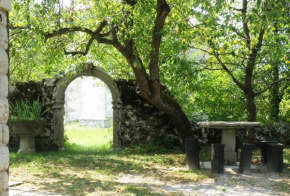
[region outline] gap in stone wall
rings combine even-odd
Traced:
[[[101,147],[110,148],[113,140],[113,113],[112,96],[110,91],[105,83],[99,79],[91,76],[83,76],[75,79],[68,85],[65,91],[64,106],[64,130],[65,140],[67,139],[70,144],[75,144],[79,146],[86,147],[103,148]]]
[[[70,83],[65,92],[65,114],[64,123],[77,122],[81,125],[92,126],[90,127],[108,128],[112,126],[113,109],[112,108],[112,98],[111,93],[105,83],[100,80],[93,77],[79,77]]]

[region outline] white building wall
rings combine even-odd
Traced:
[[[8,33],[7,29],[8,17],[8,11],[11,10],[11,4],[10,0],[0,0],[0,196],[8,196],[8,181],[9,155],[9,151],[7,146],[9,138],[9,131],[7,123],[9,116],[8,94],[8,68],[9,64],[8,55],[7,50],[8,52]]]
[[[84,77],[75,79],[68,87],[66,91],[65,98],[65,123],[76,121],[83,125],[86,125],[94,127],[110,127],[110,118],[112,118],[113,111],[112,110],[112,99],[110,91],[105,85],[105,84],[98,79],[94,79],[93,77]]]

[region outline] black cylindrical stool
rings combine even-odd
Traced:
[[[212,173],[223,174],[224,172],[224,149],[225,145],[223,144],[212,144],[211,155],[211,171]]]
[[[278,172],[282,173],[283,171],[283,144],[277,143],[279,144],[268,144],[267,155],[267,166],[268,172]]]
[[[267,149],[269,144],[273,144],[276,142],[268,141],[261,141],[260,144],[261,151],[262,163],[267,164]]]
[[[186,157],[186,161],[188,168],[188,169],[193,170],[200,170],[199,153],[200,149],[198,141],[198,139],[190,138],[186,138],[185,141],[185,147]]]
[[[243,143],[241,149],[241,155],[239,169],[239,173],[248,174],[252,173],[251,172],[251,162],[254,146],[255,145],[251,144]]]

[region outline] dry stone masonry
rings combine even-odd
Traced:
[[[115,109],[122,110],[122,115],[117,116],[115,119],[118,128],[116,133],[120,147],[130,146],[141,142],[146,143],[152,141],[160,136],[167,134],[175,138],[174,127],[167,116],[165,114],[137,95],[135,91],[136,85],[136,81],[116,80],[115,81],[117,88],[120,92],[120,98],[123,106],[116,108],[116,103],[114,107]],[[55,136],[57,131],[55,127],[56,116],[54,116],[54,108],[57,103],[53,96],[53,92],[59,87],[57,85],[60,79],[45,79],[41,81],[31,81],[23,83],[16,83],[11,87],[10,96],[10,103],[12,104],[20,100],[32,101],[36,99],[39,99],[43,106],[43,110],[49,109],[49,111],[44,114],[44,118],[46,119],[45,128],[42,134],[36,137],[36,150],[56,150],[60,148],[55,140]],[[19,139],[10,132],[10,147],[19,145]]]
[[[4,196],[8,195],[8,178],[9,156],[9,151],[7,146],[8,142],[9,134],[7,123],[9,115],[8,94],[8,75],[7,77],[9,63],[8,56],[8,32],[7,28],[8,18],[8,12],[11,8],[11,4],[10,0],[0,0],[0,196]]]

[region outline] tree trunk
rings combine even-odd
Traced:
[[[247,117],[248,122],[255,122],[256,120],[256,116],[257,114],[256,109],[256,105],[254,100],[255,96],[253,90],[248,90],[250,91],[244,91],[245,99],[246,99]],[[252,129],[248,129],[246,132],[246,136],[247,142],[251,143],[255,143],[255,131]]]
[[[275,122],[279,122],[279,113],[280,109],[279,107],[281,100],[279,96],[279,83],[277,83],[271,88],[270,93],[271,93],[270,97],[270,109],[271,117]],[[273,69],[273,81],[275,81],[279,80],[279,69],[278,65],[275,64],[275,67]]]
[[[255,97],[253,92],[251,93],[246,92],[244,93],[245,95],[246,104],[247,112],[247,120],[250,122],[255,122],[256,120],[257,113],[256,112],[256,105],[254,99]]]
[[[169,116],[170,119],[173,123],[177,132],[178,136],[181,140],[181,146],[184,147],[185,143],[185,139],[188,138],[193,137],[193,133],[190,122],[180,106],[176,100],[171,96],[162,92],[161,91],[161,96],[159,99],[155,99],[151,97],[142,96],[142,94],[139,95],[144,98],[157,108]]]

